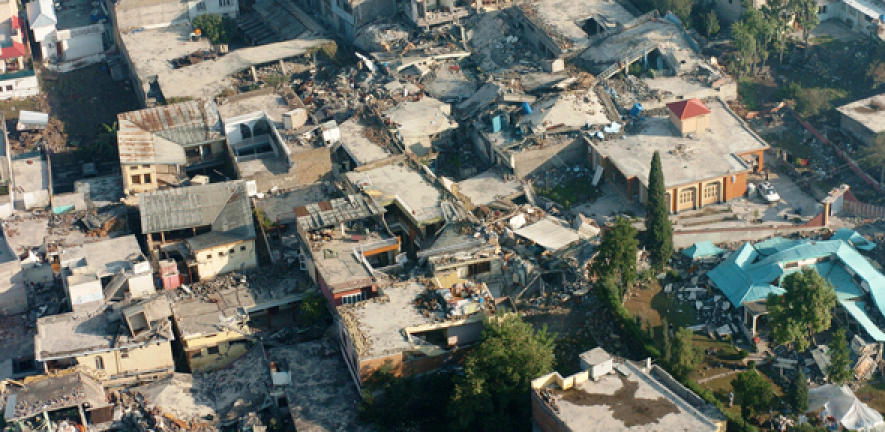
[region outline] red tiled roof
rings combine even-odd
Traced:
[[[0,48],[0,56],[3,60],[8,59],[20,57],[25,55],[25,48],[23,44],[19,42],[13,42],[12,46]]]
[[[697,99],[690,99],[677,102],[669,103],[665,106],[681,120],[687,119],[703,115],[710,114],[711,112],[702,102]]]

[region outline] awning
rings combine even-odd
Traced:
[[[885,334],[872,321],[863,309],[863,302],[857,302],[849,300],[844,300],[839,302],[843,307],[864,329],[869,336],[878,342],[885,342]]]

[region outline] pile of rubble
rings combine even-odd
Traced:
[[[207,301],[211,301],[211,295],[220,291],[231,289],[238,290],[248,289],[257,292],[273,293],[281,296],[305,291],[310,287],[307,283],[293,274],[290,267],[285,266],[275,266],[271,267],[263,267],[224,274],[210,279],[200,281],[189,286],[183,285],[174,291],[175,300],[180,300],[192,298],[201,298]]]
[[[464,318],[484,310],[493,314],[495,310],[495,302],[487,286],[483,283],[477,284],[469,281],[464,283],[456,283],[451,287],[425,291],[415,299],[415,305],[425,317],[442,317],[446,320],[455,320]]]

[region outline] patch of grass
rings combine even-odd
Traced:
[[[837,104],[842,101],[846,101],[848,97],[848,93],[846,90],[833,88],[819,87],[815,88],[806,88],[797,95],[797,112],[804,117],[812,117],[832,109]]]
[[[13,100],[6,100],[0,101],[0,112],[8,119],[18,118],[20,110],[39,111],[39,104],[36,98],[25,98],[27,99]]]
[[[586,179],[578,179],[576,178],[562,183],[554,187],[544,189],[535,187],[536,194],[551,200],[561,205],[566,209],[579,205],[587,201],[593,200],[597,197],[596,189],[588,186]]]
[[[766,140],[771,146],[781,148],[788,151],[797,158],[808,158],[812,157],[812,150],[808,147],[802,144],[801,138],[799,134],[792,130],[785,130],[778,133],[770,133],[762,135],[762,138]]]

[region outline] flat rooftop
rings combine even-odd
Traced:
[[[354,305],[339,306],[338,310],[354,341],[355,348],[360,356],[366,358],[372,358],[404,351],[414,346],[404,335],[404,328],[434,323],[435,314],[425,317],[415,306],[415,299],[427,290],[424,285],[414,282],[409,282],[401,285],[386,287],[383,291],[390,301],[367,300]]]
[[[54,241],[64,245],[73,245],[96,241],[96,238],[89,238],[78,229],[56,229],[50,230],[48,216],[25,213],[18,213],[12,217],[5,220],[4,237],[9,244],[14,254],[20,256],[31,248],[40,248],[47,242]]]
[[[241,296],[242,292],[234,289],[228,289],[210,295],[208,299],[200,298],[194,298],[177,301],[171,305],[176,326],[182,339],[205,337],[215,335],[224,331],[220,324],[226,320],[238,317],[238,311],[245,312],[245,306],[255,306],[254,300],[248,295]]]
[[[468,99],[476,92],[478,85],[464,74],[456,62],[441,62],[436,69],[436,73],[434,79],[425,87],[428,94],[435,98],[446,101],[460,101]]]
[[[532,105],[532,113],[525,115],[520,119],[519,124],[531,124],[535,129],[546,130],[561,126],[571,128],[580,128],[587,125],[602,125],[610,123],[604,107],[593,89],[581,92],[569,93],[562,93]]]
[[[60,260],[63,267],[78,267],[85,265],[87,269],[98,277],[113,274],[121,270],[132,270],[132,263],[147,260],[142,251],[134,234],[120,237],[106,239],[92,243],[87,243],[77,246],[64,248],[60,254]]]
[[[312,49],[333,42],[326,39],[295,39],[256,47],[240,48],[214,60],[206,61],[186,67],[177,69],[168,68],[160,71],[158,75],[158,80],[162,92],[165,98],[187,98],[214,97],[232,86],[231,76],[250,67],[275,62],[284,59],[305,55]],[[127,49],[131,49],[129,43],[126,43]]]
[[[313,432],[334,431],[364,432],[370,430],[357,423],[356,418],[358,411],[359,392],[351,377],[337,343],[328,338],[291,345],[278,345],[267,350],[269,361],[286,365],[292,378],[292,384],[284,388],[296,430]]]
[[[695,70],[702,59],[693,50],[677,25],[665,20],[655,20],[646,22],[637,26],[609,36],[580,54],[579,59],[590,67],[595,72],[600,72],[618,61],[623,61],[625,57],[634,60],[636,55],[641,62],[644,53],[657,49],[664,57],[666,66],[674,69],[679,76]],[[657,69],[657,65],[650,62],[649,67]]]
[[[768,148],[768,144],[757,135],[720,100],[704,102],[711,111],[708,131],[698,134],[693,138],[681,138],[672,127],[668,117],[647,117],[643,119],[638,133],[625,135],[622,139],[593,140],[591,145],[604,157],[608,158],[625,176],[638,178],[644,185],[648,185],[648,173],[654,151],[660,151],[666,187],[673,187],[737,173],[748,171],[751,167],[736,155]]]
[[[266,195],[263,199],[254,199],[255,207],[261,209],[267,218],[274,222],[284,223],[294,222],[296,218],[294,211],[295,208],[302,207],[310,204],[328,200],[337,196],[328,190],[330,189],[322,183],[316,183],[296,188],[282,193]]]
[[[615,363],[616,371],[603,376],[597,381],[587,380],[563,391],[554,378],[550,379],[551,375],[533,381],[532,387],[537,389],[539,384],[549,391],[559,411],[556,415],[570,430],[591,432],[664,431],[688,431],[697,432],[718,430],[717,426],[709,419],[675,393],[647,373],[632,365],[620,364]],[[621,370],[630,374],[625,376]],[[550,380],[544,385],[544,379]]]
[[[330,288],[332,292],[348,291],[353,289],[372,285],[374,280],[373,273],[369,271],[363,263],[354,256],[354,250],[360,252],[360,247],[385,240],[392,242],[398,238],[375,232],[366,235],[360,234],[361,239],[357,241],[340,237],[340,230],[335,229],[332,240],[312,241],[310,246],[316,268]]]
[[[58,30],[71,29],[89,26],[97,23],[92,20],[91,15],[92,10],[96,8],[92,6],[93,1],[88,0],[65,0],[62,4],[62,8],[56,8],[57,23],[56,27]]]
[[[548,34],[564,51],[572,51],[585,47],[588,43],[589,36],[581,27],[584,21],[592,16],[600,17],[613,24],[625,24],[634,19],[633,15],[616,1],[597,0],[534,0],[527,3],[519,5],[525,15]]]
[[[155,77],[173,70],[172,60],[183,57],[196,51],[207,51],[211,49],[211,44],[207,38],[202,38],[196,42],[192,42],[189,38],[189,34],[193,31],[189,24],[156,29],[136,30],[125,33],[121,32],[120,36],[130,59],[136,75],[146,84],[150,77]]]
[[[293,273],[275,266],[273,267],[259,267],[220,275],[208,280],[198,282],[189,286],[189,293],[180,287],[174,292],[173,313],[194,317],[193,327],[188,330],[194,334],[210,330],[205,325],[209,318],[196,318],[206,314],[214,314],[214,324],[218,324],[218,316],[222,314],[227,317],[234,315],[237,308],[243,308],[246,313],[258,312],[276,306],[283,306],[300,300],[304,289],[299,283],[300,279]],[[190,311],[180,304],[193,305],[198,303],[187,303],[192,300],[215,303],[215,307],[201,306],[196,311]]]
[[[356,117],[353,117],[339,125],[341,137],[340,142],[342,147],[349,156],[359,165],[363,165],[382,160],[393,156],[387,149],[369,139],[368,136],[372,133],[372,129],[362,124]]]
[[[16,188],[21,188],[25,193],[30,192],[35,192],[49,189],[49,170],[47,161],[38,156],[22,159],[13,159],[12,163],[13,167],[14,183]]]
[[[405,101],[383,112],[392,122],[397,124],[400,133],[407,142],[411,138],[427,137],[458,128],[458,123],[451,116],[451,106],[437,99],[425,96],[418,101]]]
[[[497,169],[493,168],[472,177],[464,180],[458,183],[458,191],[470,200],[472,204],[476,206],[485,205],[502,198],[506,198],[516,196],[524,193],[522,184],[517,180],[513,179],[509,180],[505,180],[502,174]]]
[[[403,163],[384,166],[360,172],[352,172],[346,173],[347,179],[355,186],[364,190],[371,196],[375,196],[385,206],[395,203],[400,208],[420,225],[427,225],[443,220],[443,214],[440,206],[441,202],[440,192],[419,173],[411,169]]]
[[[304,108],[303,104],[293,92],[290,97],[294,97],[292,104],[282,95],[273,88],[266,88],[238,94],[224,98],[218,105],[218,111],[221,118],[225,121],[237,117],[260,112],[266,113],[277,129],[283,129],[283,114],[291,111],[297,108]]]
[[[140,346],[150,341],[156,341],[156,338],[143,334],[133,339],[119,312],[107,312],[95,314],[95,310],[87,312],[72,312],[41,318],[37,320],[38,334],[35,338],[35,350],[37,359],[42,361],[59,358],[66,358],[84,353],[108,351],[114,349]],[[174,339],[170,321],[161,320],[157,329],[151,332],[161,339],[169,341]]]
[[[885,93],[875,96],[860,100],[838,107],[838,111],[844,115],[856,121],[873,132],[877,134],[885,131]]]

